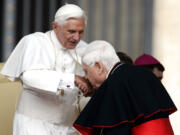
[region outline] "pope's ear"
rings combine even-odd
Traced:
[[[57,23],[56,22],[52,22],[52,27],[55,32],[56,32],[57,27]]]
[[[56,23],[54,22],[52,22],[52,28],[54,29],[56,27]]]

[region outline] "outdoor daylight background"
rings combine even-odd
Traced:
[[[54,14],[58,8],[66,3],[73,3],[78,5],[85,10],[88,18],[86,32],[85,30],[84,40],[88,43],[96,39],[105,40],[111,43],[115,47],[116,51],[121,51],[126,53],[134,60],[143,53],[147,53],[157,58],[165,67],[164,77],[162,81],[179,110],[180,106],[180,16],[179,18],[180,10],[180,0],[1,0],[0,11],[0,63],[0,69],[18,42],[25,35],[38,31],[45,32],[51,29],[51,24],[54,18]],[[0,135],[12,135],[12,131],[13,117],[16,105],[17,105],[19,96],[21,91],[19,82],[13,83],[9,82],[2,76],[0,76]],[[180,135],[180,112],[178,111],[170,116],[171,121],[175,134],[176,135]]]

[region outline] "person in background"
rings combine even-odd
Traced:
[[[116,53],[123,64],[124,63],[129,64],[133,64],[133,61],[130,56],[129,57],[126,53],[120,51],[116,52]]]
[[[89,89],[88,82],[83,78],[84,72],[81,66],[81,57],[82,53],[87,46],[85,42],[81,40],[83,36],[86,25],[86,16],[83,10],[79,6],[72,4],[66,4],[57,10],[52,26],[53,29],[45,33],[39,32],[27,35],[21,39],[6,62],[1,72],[4,75],[8,77],[11,81],[20,80],[22,84],[23,89],[17,109],[15,113],[13,129],[13,135],[76,135],[80,134],[71,126],[79,114],[79,110],[78,106],[80,95],[81,97],[80,90],[76,86],[81,86],[85,90]]]
[[[120,61],[113,47],[110,43],[101,40],[97,40],[90,43],[86,49],[82,57],[82,65],[85,72],[85,77],[92,85],[95,92],[86,106],[76,121],[75,120],[74,127],[83,135],[173,135],[173,131],[169,119],[169,115],[176,111],[176,107],[159,79],[151,72],[141,67],[135,66],[131,64],[125,64]]]
[[[134,65],[143,67],[151,71],[152,71],[161,81],[163,77],[163,73],[165,69],[163,65],[155,58],[152,56],[148,54],[144,54],[142,55],[135,59],[137,60],[134,61]]]

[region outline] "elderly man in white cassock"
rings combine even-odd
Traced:
[[[46,32],[47,33],[38,32],[28,35],[22,38],[10,56],[2,69],[1,73],[9,78],[12,81],[21,80],[23,89],[18,106],[15,113],[13,131],[13,135],[75,135],[79,134],[72,126],[72,124],[79,114],[79,106],[80,98],[82,95],[77,87],[78,86],[87,91],[90,87],[83,77],[84,73],[81,66],[81,56],[87,45],[81,38],[82,38],[86,24],[86,17],[84,11],[79,7],[73,4],[67,4],[58,9],[55,15],[55,19],[52,23],[53,30]]]

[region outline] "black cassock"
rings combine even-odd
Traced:
[[[109,74],[109,76],[97,90],[76,121],[75,120],[74,126],[78,131],[84,135],[97,135],[101,134],[106,135],[132,135],[132,129],[144,123],[155,120],[167,120],[169,115],[177,110],[173,102],[168,94],[166,90],[160,81],[152,72],[142,68],[131,65],[126,64],[118,63],[113,68]],[[152,125],[154,126],[152,133],[155,135],[153,132],[156,132],[156,127],[160,133],[162,129],[161,124]],[[167,127],[169,135],[173,134]],[[146,132],[146,128],[144,128],[144,132]],[[169,127],[168,122],[165,122]]]

